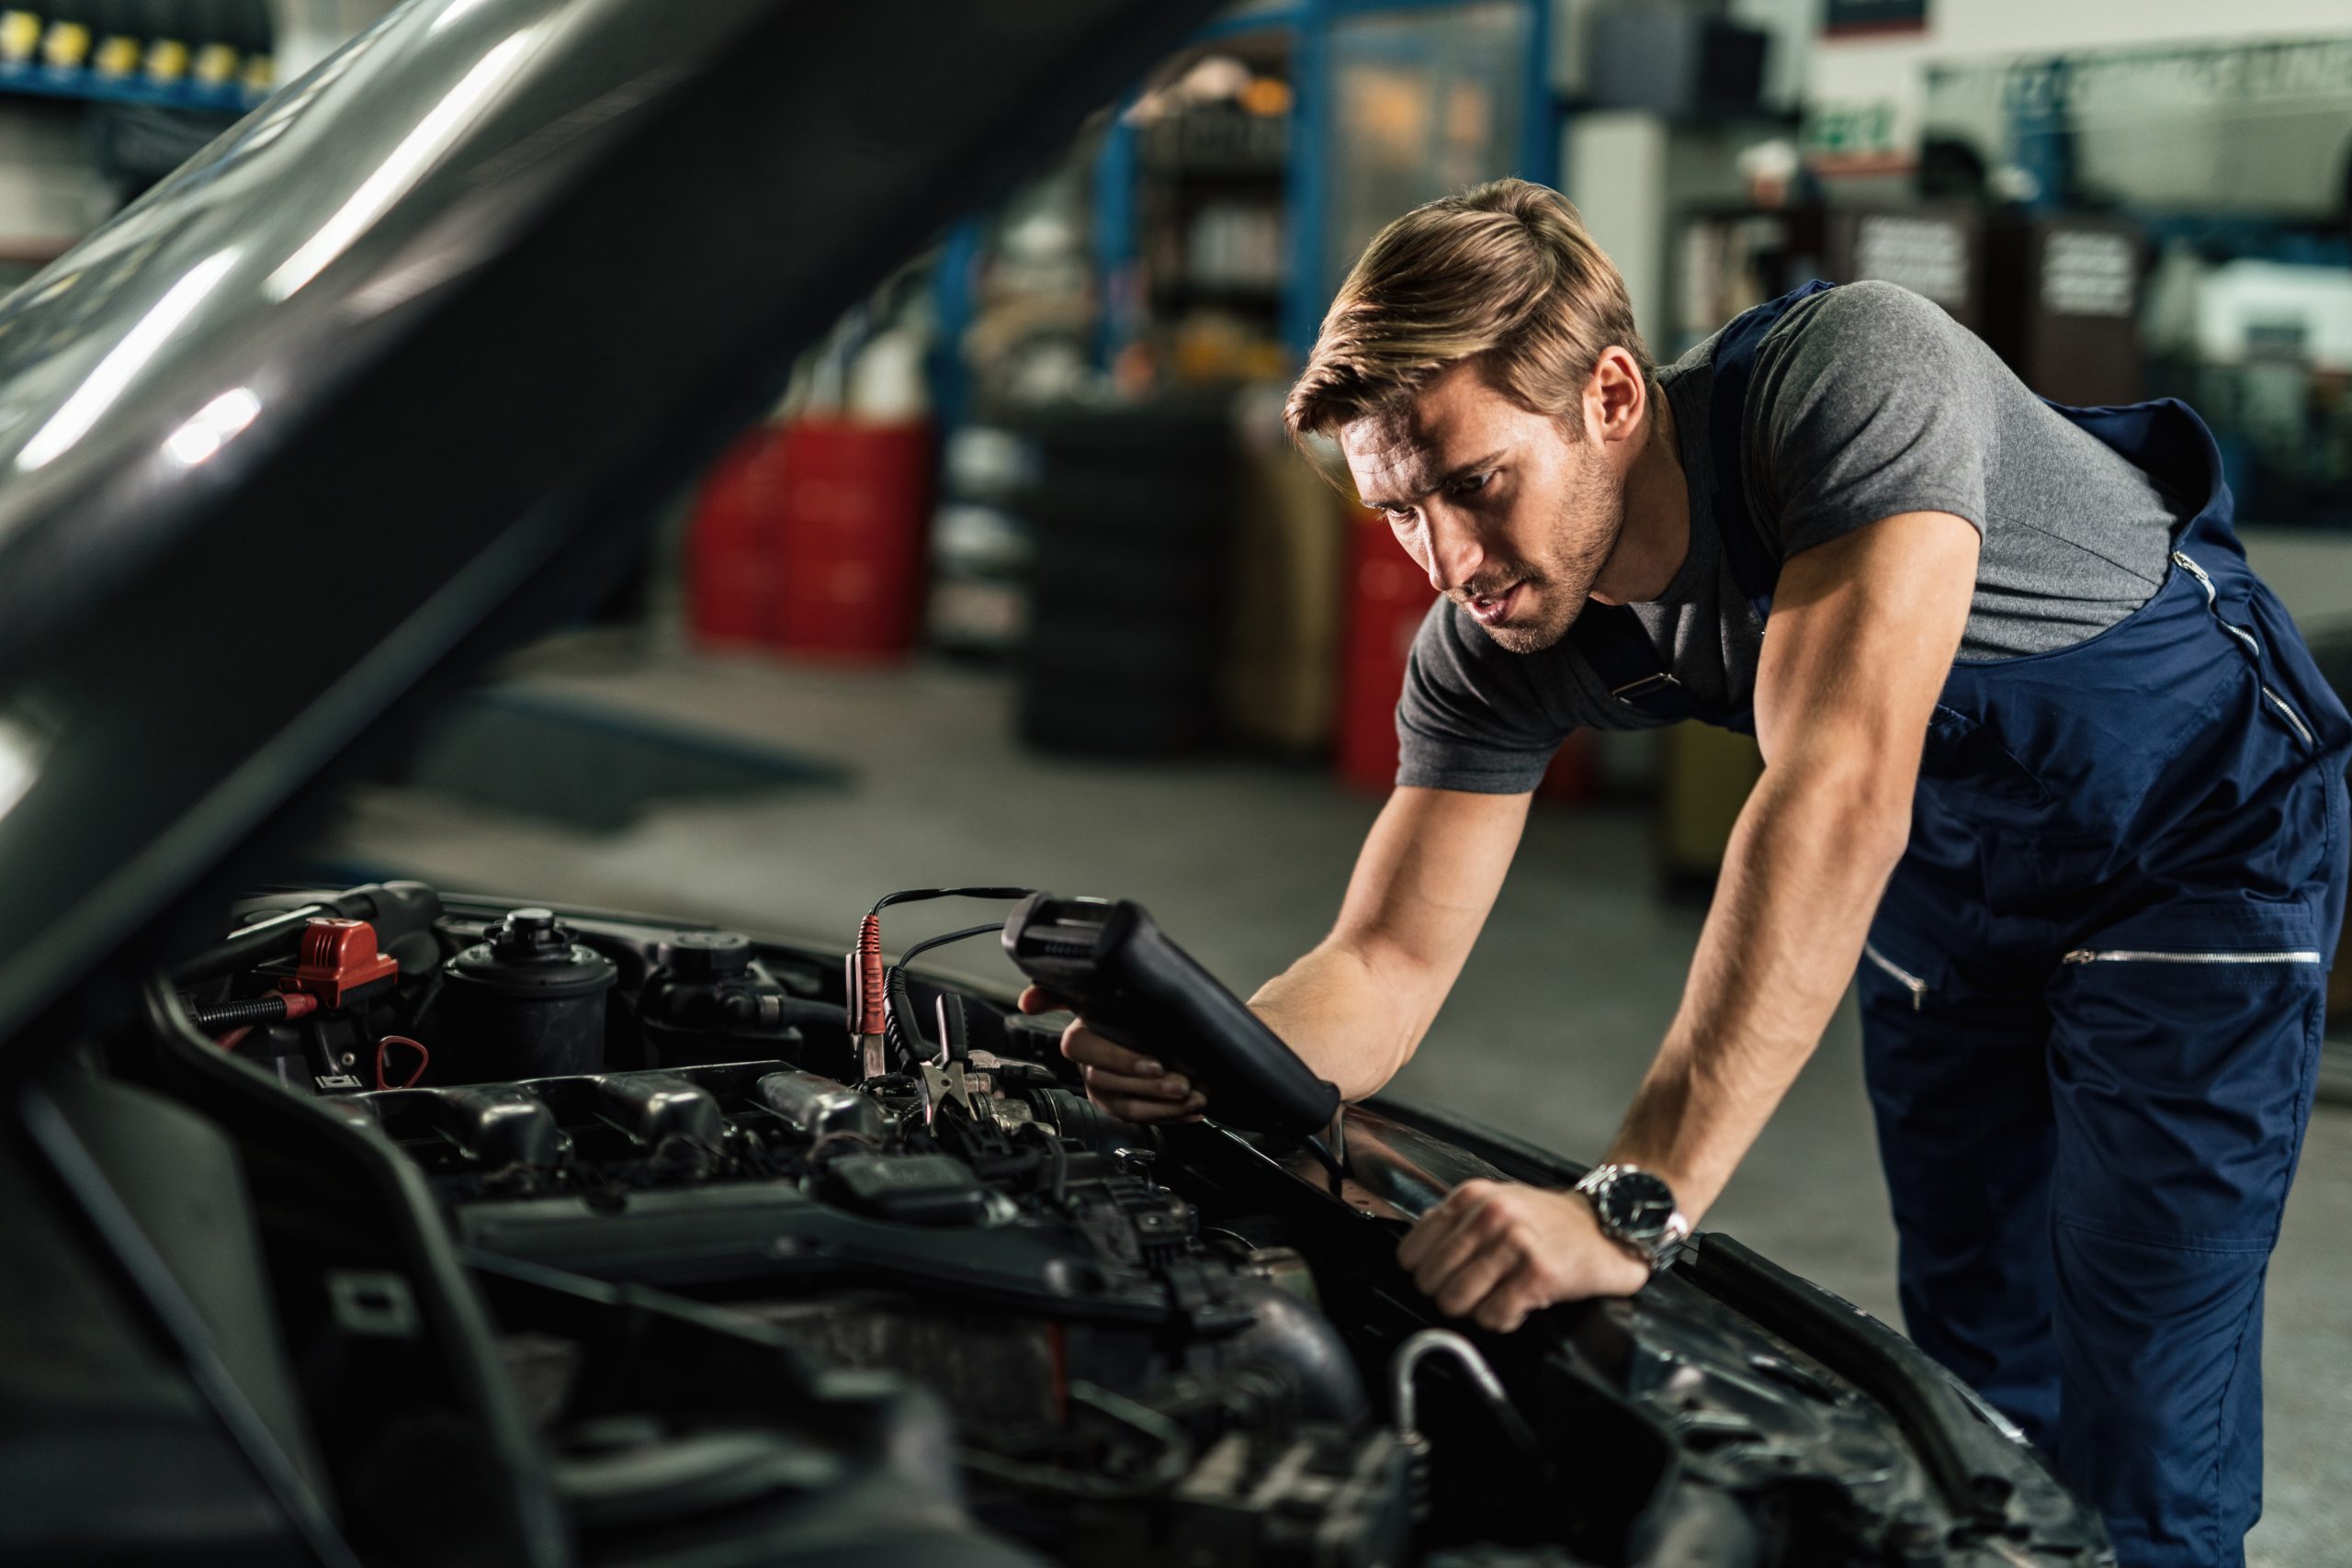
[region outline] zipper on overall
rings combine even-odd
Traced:
[[[1862,952],[1866,959],[1910,993],[1914,1011],[1920,1011],[1930,988],[1925,980],[1910,973],[1893,962],[1876,948],[1874,944],[1866,941]]]
[[[2062,962],[2072,965],[2097,963],[2147,963],[2186,964],[2320,964],[2324,956],[2315,950],[2210,952],[2123,949],[2104,950],[2078,949],[2064,953]]]
[[[2170,558],[2193,577],[2202,588],[2216,623],[2243,645],[2255,663],[2259,682],[2260,670],[2260,645],[2250,632],[2227,621],[2219,614],[2215,584],[2204,570],[2183,551],[2175,550]],[[2295,708],[2267,683],[2260,683],[2261,693],[2307,746],[2316,746],[2313,734]]]

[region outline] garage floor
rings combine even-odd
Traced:
[[[424,788],[373,788],[356,798],[328,852],[336,860],[458,889],[701,917],[761,931],[847,939],[876,893],[897,887],[993,881],[1138,898],[1214,971],[1244,995],[1324,934],[1376,801],[1340,791],[1320,771],[1226,760],[1144,766],[1039,758],[1013,745],[1003,682],[948,667],[890,675],[814,671],[582,639],[540,650],[519,667],[522,689],[555,702],[586,702],[783,749],[813,764],[805,779],[769,791],[656,807],[620,831],[597,832],[475,805]],[[1396,1087],[1577,1156],[1596,1153],[1610,1134],[1676,1006],[1701,917],[1655,898],[1648,823],[1639,811],[1539,808],[1485,938],[1427,1043]],[[2268,1396],[2267,1517],[2252,1538],[2251,1562],[2279,1568],[2352,1561],[2352,1111],[2320,1109],[2271,1274],[2265,1368]],[[1894,1238],[1859,1072],[1859,1036],[1849,1003],[1709,1222],[1887,1320],[1899,1322],[1893,1284]],[[890,944],[965,921],[962,913],[909,911]],[[1002,958],[979,942],[953,951],[956,966],[1009,979]]]

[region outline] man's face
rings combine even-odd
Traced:
[[[1448,370],[1402,410],[1351,422],[1338,438],[1361,497],[1388,519],[1399,541],[1438,591],[1466,609],[1499,645],[1512,652],[1534,652],[1558,642],[1580,613],[1624,525],[1624,478],[1578,423],[1528,412],[1494,387],[1473,363]]]

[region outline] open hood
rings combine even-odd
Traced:
[[[11,298],[0,311],[0,1033],[6,1038],[204,880],[263,844],[295,798],[416,693],[536,629],[780,388],[792,355],[956,213],[988,203],[1211,8],[1148,0],[1032,0],[984,6],[882,0],[828,6],[755,0],[413,0],[282,93]]]

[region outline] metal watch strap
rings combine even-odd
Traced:
[[[1670,1266],[1682,1251],[1691,1233],[1691,1225],[1686,1217],[1678,1209],[1668,1220],[1666,1235],[1650,1253],[1651,1269],[1654,1275]]]
[[[1583,1196],[1592,1208],[1603,1235],[1644,1256],[1653,1275],[1671,1265],[1692,1232],[1690,1221],[1676,1206],[1664,1223],[1660,1238],[1654,1244],[1623,1231],[1611,1222],[1599,1199],[1600,1189],[1623,1175],[1644,1175],[1657,1182],[1671,1201],[1671,1190],[1661,1178],[1638,1167],[1606,1162],[1591,1168],[1571,1190]]]

